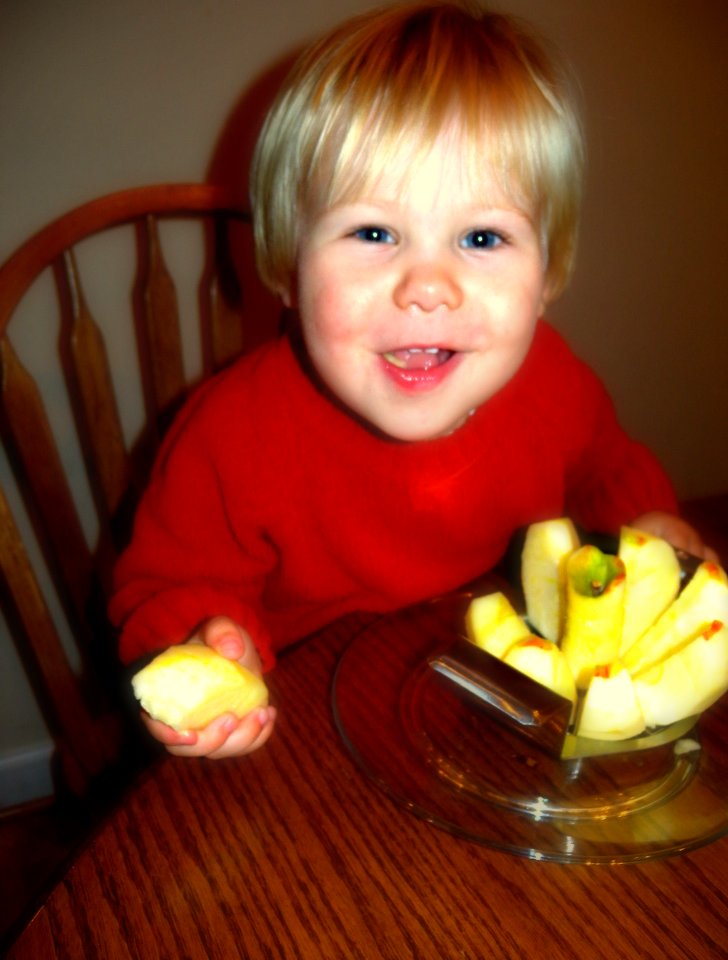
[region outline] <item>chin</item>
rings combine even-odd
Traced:
[[[451,424],[434,424],[430,423],[420,424],[398,424],[386,423],[379,424],[373,421],[370,425],[374,431],[394,441],[406,443],[423,442],[437,440],[453,433],[467,421],[467,416]]]

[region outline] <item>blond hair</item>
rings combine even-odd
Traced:
[[[250,181],[258,268],[262,278],[274,291],[288,288],[294,275],[300,228],[304,219],[340,203],[358,199],[403,149],[414,163],[426,154],[432,141],[455,120],[469,172],[477,177],[478,166],[489,163],[504,191],[528,213],[543,239],[549,296],[556,297],[567,283],[573,266],[581,190],[583,150],[579,120],[570,88],[559,62],[513,18],[485,12],[465,0],[458,2],[423,2],[373,11],[347,21],[307,49],[299,59],[270,112],[256,147]]]

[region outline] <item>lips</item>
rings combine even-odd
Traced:
[[[381,355],[384,373],[397,388],[407,393],[420,393],[434,390],[453,373],[463,355],[456,351],[434,346],[414,346],[389,351]]]
[[[437,347],[409,347],[388,352],[383,355],[386,361],[401,370],[422,371],[429,371],[448,361],[453,355],[453,351],[448,350]]]

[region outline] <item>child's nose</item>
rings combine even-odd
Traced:
[[[394,298],[397,305],[403,310],[415,306],[424,311],[431,312],[442,306],[451,309],[456,309],[461,305],[463,298],[462,290],[453,273],[445,264],[434,262],[421,262],[410,266],[401,277],[395,289]]]

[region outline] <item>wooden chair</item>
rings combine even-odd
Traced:
[[[115,641],[104,616],[111,568],[127,537],[129,519],[164,427],[190,388],[190,377],[185,371],[177,295],[178,285],[166,264],[160,235],[181,221],[199,220],[203,259],[197,309],[201,366],[194,379],[209,375],[247,347],[235,245],[250,251],[250,218],[225,188],[197,184],[154,186],[120,192],[90,202],[55,220],[18,249],[0,269],[0,419],[3,443],[11,470],[0,488],[0,594],[3,610],[56,746],[60,787],[79,797],[120,760],[130,732],[125,727],[125,688],[115,661]],[[115,353],[88,305],[78,251],[93,237],[123,226],[134,243],[137,273],[129,301],[128,320],[135,344],[134,370],[114,371]],[[18,312],[38,276],[50,269],[58,301],[58,336],[52,338],[40,322],[32,353],[41,355],[40,373],[32,373],[13,343],[29,321]],[[57,441],[49,414],[59,402],[44,396],[48,370],[57,363],[80,455]],[[141,385],[143,424],[131,441],[124,436],[124,392],[132,373]],[[79,507],[78,484],[89,492],[85,506]]]

